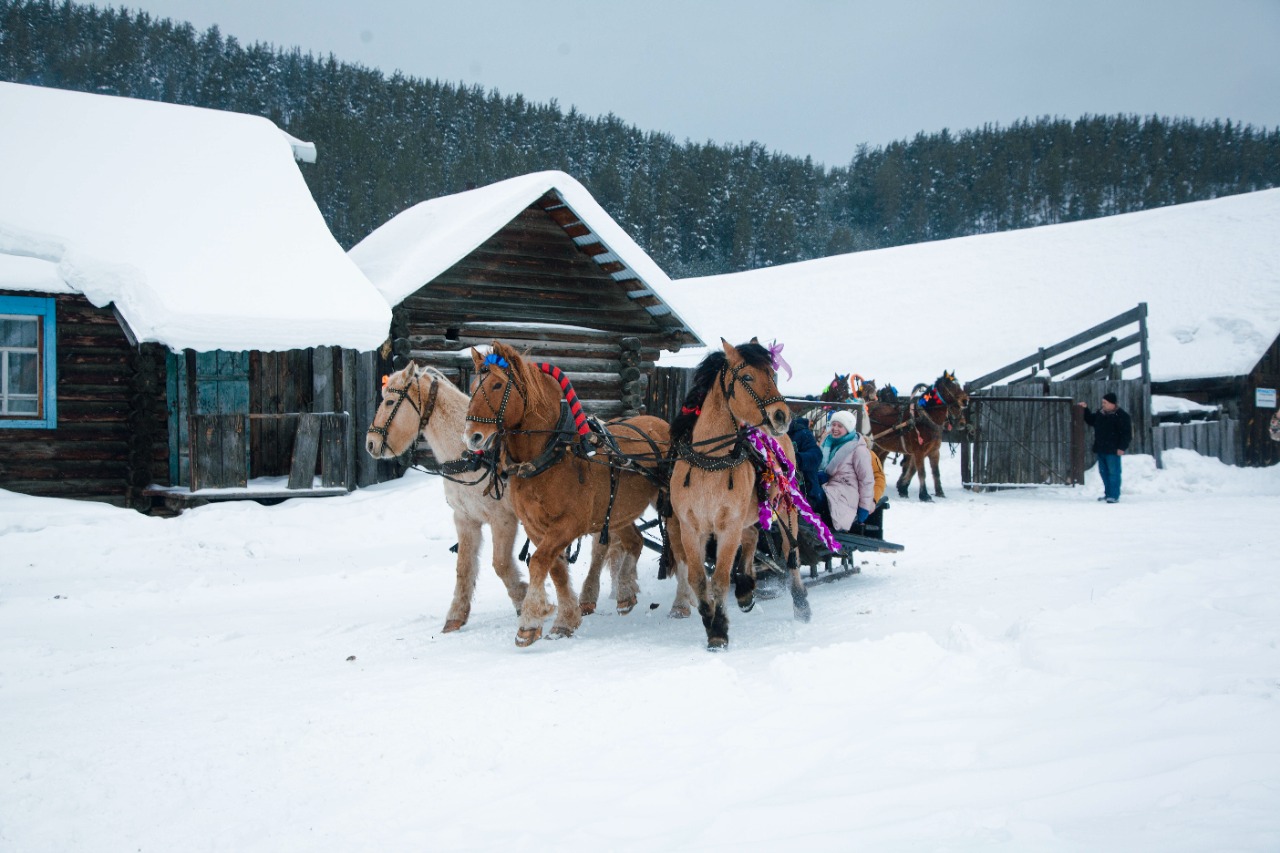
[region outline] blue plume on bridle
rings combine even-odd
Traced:
[[[503,368],[509,368],[510,366],[508,362],[502,357],[496,353],[491,353],[485,357],[483,364],[488,365],[496,365]]]

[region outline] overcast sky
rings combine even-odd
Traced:
[[[970,0],[966,2],[825,2],[821,0],[481,0],[438,2],[424,0],[121,0],[123,5],[205,28],[213,24],[244,43],[263,41],[422,78],[473,84],[595,115],[611,112],[630,124],[698,142],[760,141],[768,148],[834,165],[847,164],[860,143],[879,145],[948,127],[952,131],[1046,115],[1065,118],[1114,113],[1234,120],[1270,128],[1280,126],[1280,0]]]

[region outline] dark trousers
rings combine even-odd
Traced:
[[[1121,487],[1121,457],[1117,454],[1098,454],[1097,459],[1099,474],[1103,482],[1105,498],[1119,500]]]

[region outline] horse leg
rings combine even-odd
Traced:
[[[717,544],[715,568],[708,585],[708,595],[698,604],[708,638],[708,649],[714,651],[726,649],[729,641],[728,634],[729,624],[724,604],[727,594],[733,566],[743,542],[742,529],[717,530]],[[754,574],[751,572],[751,590],[754,591]],[[750,551],[754,558],[754,547]]]
[[[677,587],[676,594],[668,614],[668,618],[688,618],[697,600],[693,588],[690,584],[688,566],[678,521],[672,516],[667,525],[668,542],[670,547],[671,570],[675,573]]]
[[[522,577],[520,568],[515,556],[515,544],[518,534],[519,524],[515,514],[506,514],[496,520],[489,521],[493,537],[493,569],[504,584],[518,615],[520,611],[527,591],[527,584]]]
[[[937,497],[945,497],[941,484],[939,471],[940,453],[940,447],[935,449],[929,454],[929,458],[934,488],[934,495]]]
[[[582,615],[592,615],[597,608],[601,576],[604,563],[609,556],[612,546],[608,547],[601,545],[597,537],[592,537],[590,565],[582,586],[579,599],[579,605]]]
[[[701,608],[701,603],[707,599],[707,576],[703,568],[706,548],[707,536],[682,534],[682,541],[678,544],[683,546],[683,562],[686,570],[685,575],[696,600]],[[673,541],[673,546],[678,545]]]
[[[545,582],[552,566],[558,561],[563,562],[564,544],[551,541],[541,530],[533,530],[526,524],[526,529],[535,549],[529,564],[529,576],[528,589],[521,608],[517,625],[516,646],[527,647],[542,636],[542,622],[556,610],[547,599]]]
[[[918,496],[921,501],[928,502],[932,500],[927,487],[927,473],[925,467],[925,455],[922,454],[912,458],[912,465],[915,470],[919,484],[919,491]]]
[[[481,523],[455,511],[454,516],[455,529],[458,535],[458,544],[455,587],[452,601],[446,615],[443,633],[457,632],[468,620],[478,572],[478,555],[482,537]]]
[[[808,602],[807,591],[800,572],[798,541],[798,514],[790,513],[782,519],[791,536],[787,536],[784,530],[783,541],[783,548],[790,577],[790,589],[793,602],[793,616],[797,621],[809,622],[811,618],[811,610]]]
[[[902,457],[902,470],[896,484],[897,490],[900,497],[905,498],[909,497],[909,486],[914,474],[912,462],[912,457],[905,454]]]
[[[609,563],[613,592],[618,613],[624,615],[631,613],[638,601],[639,587],[637,573],[637,566],[640,555],[643,550],[643,540],[632,522],[611,531],[611,543],[609,551]]]
[[[570,637],[582,622],[582,614],[576,593],[573,589],[564,550],[572,540],[558,551],[558,557],[548,568],[557,596],[556,618],[551,629],[552,637]]]
[[[749,612],[754,608],[755,602],[754,594],[756,586],[754,559],[758,546],[758,534],[754,525],[743,532],[741,551],[732,574],[735,596],[741,612]]]

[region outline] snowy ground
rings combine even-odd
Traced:
[[[514,647],[515,615],[492,572],[483,573],[471,622],[459,635],[439,635],[452,584],[452,531],[438,482],[422,474],[336,499],[208,506],[165,521],[99,505],[0,495],[0,848],[13,851],[760,850],[1274,850],[1280,847],[1280,528],[1280,469],[1238,470],[1184,451],[1169,451],[1159,472],[1149,457],[1126,458],[1123,502],[1097,504],[1098,487],[975,494],[960,489],[955,461],[944,459],[948,499],[929,505],[898,499],[885,520],[903,555],[870,557],[861,576],[812,590],[813,622],[795,624],[786,597],[731,615],[731,651],[708,654],[699,620],[666,619],[674,584],[654,579],[654,558],[645,552],[642,605],[629,616],[593,615],[574,639]]]

